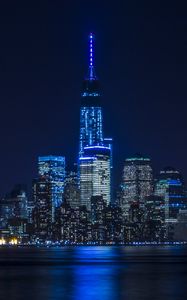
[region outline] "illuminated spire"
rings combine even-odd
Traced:
[[[93,33],[90,33],[89,36],[89,45],[88,68],[88,72],[83,82],[82,91],[82,96],[84,97],[93,96],[94,98],[94,104],[96,99],[95,96],[100,96],[100,87],[98,79],[95,73],[94,52],[93,41],[94,43],[94,37]],[[96,100],[99,101],[99,100],[100,99]],[[89,102],[90,104],[90,99]]]
[[[90,33],[89,38],[89,66],[92,67],[93,65],[93,35],[94,34]]]
[[[94,73],[94,57],[93,53],[94,55],[93,50],[93,40],[94,38],[93,33],[90,33],[89,36],[89,79],[92,80],[96,79],[96,77]]]

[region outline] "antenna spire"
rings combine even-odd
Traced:
[[[94,38],[93,33],[90,33],[89,36],[89,79],[91,80],[95,79],[94,72],[94,63],[93,56],[94,58],[93,53],[93,40]]]

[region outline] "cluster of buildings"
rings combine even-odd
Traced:
[[[155,180],[150,159],[139,154],[125,159],[120,186],[115,196],[113,190],[113,158],[112,154],[113,146],[112,138],[105,137],[103,133],[103,120],[101,98],[99,82],[95,74],[94,61],[93,34],[89,35],[89,67],[88,74],[83,83],[81,95],[80,120],[80,131],[78,159],[72,171],[66,170],[66,162],[65,157],[52,155],[39,157],[37,177],[32,184],[32,192],[29,193],[24,185],[17,185],[10,193],[0,200],[0,244],[23,242],[28,243],[48,243],[52,242],[66,244],[119,244],[139,242],[187,241],[187,194],[182,176],[178,170],[168,167],[161,171]]]

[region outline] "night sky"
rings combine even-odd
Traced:
[[[102,86],[105,137],[114,137],[114,159],[116,182],[120,179],[123,163],[125,158],[139,152],[148,156],[152,159],[153,166],[156,173],[165,166],[170,165],[180,169],[187,180],[187,45],[187,8],[183,2],[177,1],[91,1],[1,1],[0,13],[0,99],[1,103],[0,116],[0,191],[1,195],[10,190],[14,184],[23,182],[30,184],[32,179],[37,173],[37,156],[50,154],[64,155],[69,166],[77,159],[79,132],[79,122],[80,92],[82,81],[87,72],[88,52],[88,35],[90,31],[95,32],[96,71]]]

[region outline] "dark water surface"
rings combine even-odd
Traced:
[[[183,246],[147,247],[87,247],[41,248],[23,248],[11,249],[0,248],[0,299],[16,300],[18,299],[31,300],[50,300],[54,299],[71,300],[69,299],[78,300],[92,299],[111,300],[123,299],[132,300],[144,300],[148,299],[171,300],[186,299],[187,295],[187,247]]]

